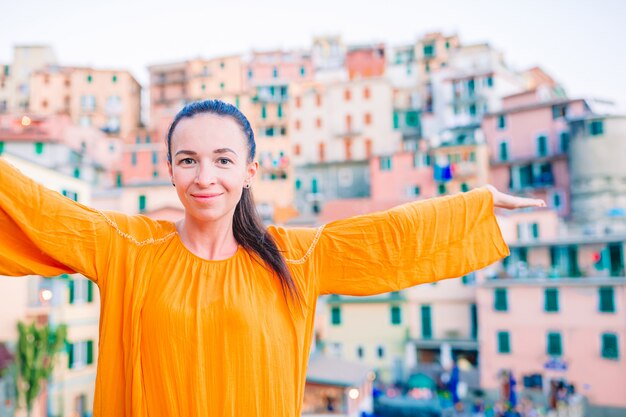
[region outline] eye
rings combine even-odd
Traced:
[[[232,161],[230,159],[226,158],[219,158],[218,161],[219,164],[222,165],[227,165],[232,164]]]
[[[194,163],[196,161],[192,158],[184,158],[179,161],[179,164],[184,165],[189,165]]]

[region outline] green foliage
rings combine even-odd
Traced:
[[[60,325],[52,330],[49,325],[37,326],[33,323],[28,325],[19,321],[18,326],[19,336],[16,355],[18,370],[18,388],[20,396],[24,399],[29,415],[35,400],[39,394],[43,385],[51,375],[53,370],[55,353],[59,351],[66,341],[67,329],[66,325]]]

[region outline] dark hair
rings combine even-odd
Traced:
[[[258,215],[250,189],[243,188],[242,196],[235,209],[233,220],[233,233],[237,242],[246,249],[251,250],[273,270],[281,284],[284,296],[288,293],[294,298],[299,298],[298,290],[287,266],[285,260],[271,235],[267,231]],[[171,143],[173,134],[177,125],[182,119],[191,118],[198,114],[212,114],[224,117],[229,117],[239,125],[247,139],[248,154],[247,163],[253,162],[256,151],[256,145],[253,131],[247,118],[241,113],[237,107],[219,100],[205,100],[190,103],[184,106],[175,117],[169,128],[167,136],[167,159],[172,164],[171,149]]]

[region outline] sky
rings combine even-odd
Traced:
[[[248,53],[253,50],[309,48],[315,35],[340,35],[345,43],[384,42],[391,46],[409,44],[427,32],[436,31],[459,35],[462,43],[487,42],[504,53],[508,64],[516,70],[539,65],[563,85],[571,96],[603,98],[614,101],[622,111],[626,108],[626,1],[622,0],[384,0],[318,0],[306,2],[278,0],[233,0],[217,2],[213,0],[124,0],[0,0],[0,63],[11,63],[13,45],[28,44],[45,44],[53,47],[60,64],[127,69],[146,87],[148,79],[147,65],[195,58]]]

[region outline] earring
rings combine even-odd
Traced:
[[[172,180],[172,186],[176,187],[175,186],[175,184]]]
[[[245,186],[246,189],[250,189],[250,185],[248,182]]]

